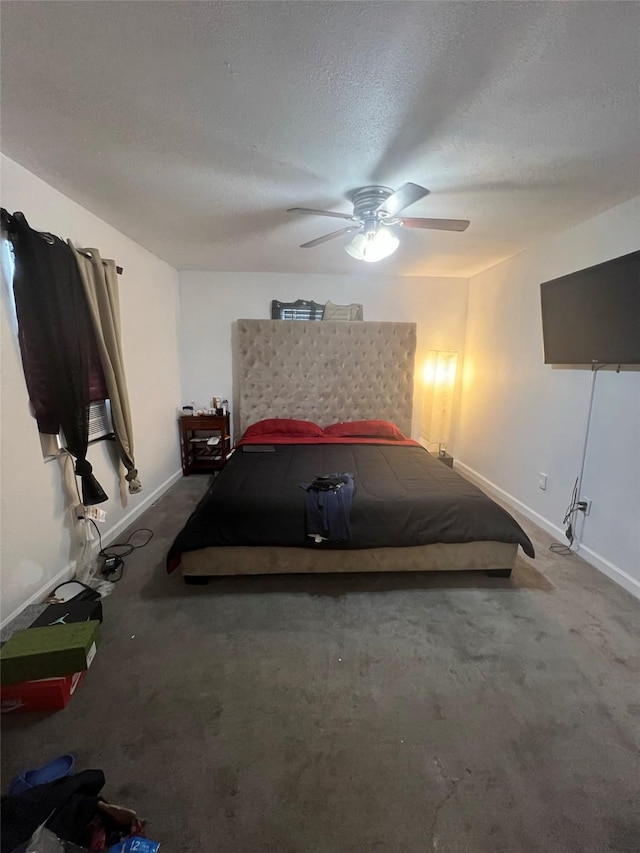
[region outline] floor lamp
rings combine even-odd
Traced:
[[[449,441],[457,364],[457,352],[430,350],[428,356],[423,376],[425,388],[423,401],[421,427],[421,437],[429,450],[431,445],[438,445],[438,455],[444,456],[446,447]]]

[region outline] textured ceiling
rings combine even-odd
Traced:
[[[250,2],[2,2],[2,151],[178,268],[258,271],[468,276],[518,252],[542,236],[582,221],[639,193],[638,32],[640,5],[634,2]],[[296,205],[349,211],[348,192],[371,182],[396,187],[408,180],[428,186],[432,194],[406,211],[411,216],[469,218],[472,224],[464,234],[403,230],[397,254],[375,266],[356,261],[343,252],[344,238],[307,251],[297,245],[339,227],[333,219],[293,217],[285,208]]]

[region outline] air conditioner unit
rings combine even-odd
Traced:
[[[111,419],[110,400],[93,401],[89,405],[88,440],[89,443],[105,438],[114,437],[114,432]],[[51,450],[49,446],[43,448],[44,453],[46,458],[55,458],[60,451],[64,452],[68,451],[67,444],[62,430],[55,436],[50,437],[55,439],[56,450]]]
[[[89,408],[88,441],[91,442],[109,436],[113,435],[113,429],[111,419],[110,404],[109,400],[91,402]]]

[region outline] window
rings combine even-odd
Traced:
[[[1,248],[1,270],[3,283],[3,287],[6,292],[9,310],[8,315],[11,325],[17,340],[18,329],[15,299],[12,285],[15,267],[15,259],[12,245],[8,239],[3,235],[0,242]]]

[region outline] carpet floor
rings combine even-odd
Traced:
[[[51,715],[10,716],[3,719],[2,781],[67,751],[76,755],[76,769],[103,768],[108,800],[134,808],[148,820],[148,836],[161,842],[161,853],[514,853],[632,853],[640,850],[640,654],[640,603],[577,556],[563,557],[549,553],[550,536],[519,517],[538,549],[535,561],[521,555],[511,580],[488,578],[479,573],[222,578],[204,587],[186,587],[179,576],[164,574],[165,552],[208,483],[205,477],[183,478],[135,523],[155,531],[151,544],[127,558],[124,578],[104,602],[103,641],[85,682],[64,711]]]

